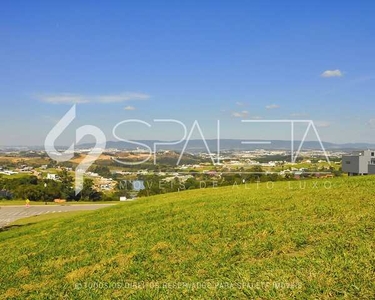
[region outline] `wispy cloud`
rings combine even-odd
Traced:
[[[45,95],[38,95],[37,98],[42,101],[47,103],[56,104],[78,104],[91,102],[85,96],[73,94],[69,94],[65,93],[65,94]]]
[[[300,118],[304,117],[308,117],[308,114],[304,113],[294,113],[290,114],[290,117]]]
[[[266,108],[267,109],[276,109],[280,107],[279,105],[275,104],[269,104],[271,105],[267,105]]]
[[[106,103],[110,103],[123,102],[133,100],[146,100],[150,98],[150,96],[146,94],[140,93],[123,93],[119,94],[111,95],[106,95],[98,96],[96,97],[97,101],[97,102]]]
[[[248,111],[242,111],[240,112],[234,112],[231,114],[233,118],[234,117],[239,118],[243,118],[248,116]]]
[[[135,110],[136,108],[133,106],[126,106],[124,109],[124,110],[131,111]]]
[[[321,77],[327,78],[334,77],[342,77],[344,74],[338,69],[336,70],[328,70],[324,71],[321,75]]]
[[[326,128],[331,126],[332,124],[331,122],[327,121],[314,121],[314,125],[317,127],[322,128]]]
[[[96,103],[118,103],[127,101],[138,100],[146,100],[150,98],[149,94],[140,93],[134,93],[127,92],[118,94],[98,95],[92,95],[72,94],[68,93],[52,94],[40,94],[35,97],[44,102],[54,104],[76,104],[91,103],[89,102]]]
[[[236,104],[238,106],[244,106],[245,104],[245,103],[237,101]]]

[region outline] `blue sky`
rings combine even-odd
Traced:
[[[173,1],[103,1],[99,3],[68,1],[58,3],[50,1],[3,1],[0,20],[0,145],[42,145],[47,134],[73,104],[77,102],[77,118],[60,140],[61,144],[71,144],[76,127],[87,124],[96,125],[104,131],[108,140],[114,140],[112,129],[118,122],[128,119],[141,119],[150,123],[153,127],[132,126],[122,128],[121,136],[131,139],[180,139],[182,130],[176,126],[156,124],[154,118],[171,118],[184,121],[189,130],[194,120],[198,120],[207,138],[216,138],[216,120],[221,119],[221,138],[264,139],[288,139],[289,131],[281,127],[253,128],[241,123],[241,119],[313,119],[323,140],[334,142],[375,142],[375,109],[373,105],[375,93],[375,18],[375,4],[368,1],[302,1],[191,1],[184,3]]]

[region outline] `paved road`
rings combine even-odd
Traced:
[[[94,210],[110,206],[113,204],[90,204],[86,205],[45,205],[47,206],[37,205],[28,207],[24,206],[0,206],[0,228],[5,226],[12,222],[17,220],[23,218],[45,214],[46,214],[75,211]]]

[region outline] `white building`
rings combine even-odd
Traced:
[[[59,176],[55,174],[48,173],[47,175],[47,179],[51,180],[55,180],[55,181],[59,179]]]

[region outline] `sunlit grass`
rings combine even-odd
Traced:
[[[246,299],[250,298],[269,299],[330,299],[342,298],[355,299],[372,299],[375,295],[375,253],[374,225],[375,221],[375,177],[364,177],[313,181],[299,182],[283,182],[243,185],[236,188],[203,189],[151,197],[95,211],[30,223],[0,233],[0,291],[5,299],[187,299],[192,298],[215,299]],[[137,282],[138,288],[129,285]]]

